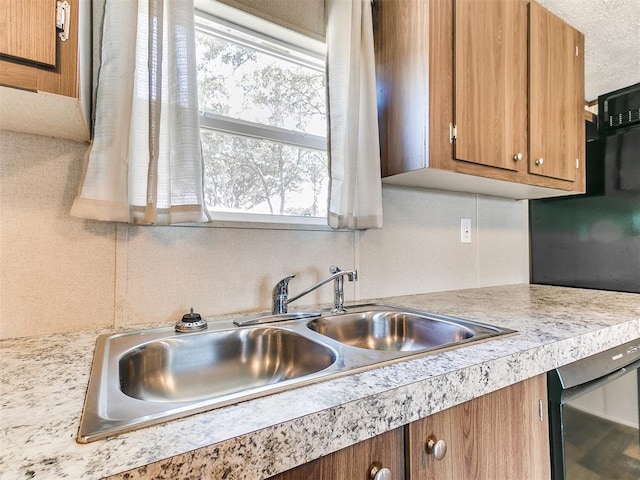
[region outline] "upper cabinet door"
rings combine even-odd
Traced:
[[[56,0],[0,0],[0,54],[11,56],[31,62],[52,66],[56,65],[56,32],[55,19]]]
[[[531,173],[559,179],[573,181],[577,179],[584,157],[584,65],[583,52],[584,38],[582,34],[532,1],[530,5],[530,128],[530,154],[529,169]]]
[[[512,170],[525,169],[528,155],[527,138],[527,7],[525,2],[510,0],[455,0],[454,42],[455,46],[455,72],[454,103],[457,138],[455,144],[455,159]]]
[[[375,19],[374,32],[378,105],[382,176],[387,176],[423,168],[428,165],[429,117],[429,3],[422,1],[409,1],[381,0],[374,4]]]

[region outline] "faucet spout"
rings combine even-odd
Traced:
[[[343,271],[333,264],[330,268],[331,275],[323,280],[292,297],[288,299],[288,281],[296,275],[292,275],[284,278],[277,283],[273,291],[273,303],[272,314],[278,314],[287,313],[287,308],[288,304],[310,293],[325,284],[333,280],[335,281],[334,288],[334,307],[331,313],[345,313],[344,303],[343,279],[346,275],[349,281],[357,281],[358,277],[357,270],[351,270]]]
[[[349,281],[357,281],[357,270],[341,271],[337,266],[333,265],[330,268],[330,272],[335,279],[334,284],[334,308],[330,311],[334,314],[339,314],[346,313],[344,306],[344,291],[343,287],[344,279],[346,275]]]

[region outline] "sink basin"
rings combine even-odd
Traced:
[[[453,323],[431,315],[418,314],[404,311],[374,310],[331,317],[318,318],[308,323],[308,327],[312,330],[342,343],[355,347],[377,350],[392,351],[421,351],[466,340],[474,337],[474,330],[458,323]]]
[[[176,337],[153,341],[130,350],[119,361],[120,391],[131,397],[146,401],[190,402],[227,395],[309,375],[329,367],[336,359],[335,353],[329,348],[292,332],[270,328],[256,328],[182,337]]]
[[[307,382],[330,371],[337,358],[336,350],[323,343],[287,329],[266,327],[240,328],[235,327],[191,333],[176,333],[173,328],[165,328],[111,335],[101,335],[98,339],[77,441],[85,443],[126,431],[245,400]]]
[[[178,334],[172,327],[98,336],[77,442],[86,443],[147,426],[297,387],[330,378],[367,369],[514,332],[509,330],[466,320],[397,307],[368,304],[348,307],[348,314],[333,315],[327,312],[310,321],[309,315],[276,315],[271,319],[260,317],[259,326],[243,317],[209,322],[208,330]]]

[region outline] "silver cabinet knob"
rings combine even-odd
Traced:
[[[513,160],[515,161],[519,161],[523,159],[523,154],[520,152],[517,153],[517,154],[513,156]]]
[[[538,159],[535,162],[535,164],[540,166],[544,164],[544,160],[542,157]]]
[[[441,439],[439,440],[432,436],[427,438],[426,445],[426,450],[427,454],[433,455],[436,460],[441,460],[446,455],[447,449],[447,445],[445,441]]]
[[[382,464],[378,462],[374,462],[370,467],[369,472],[369,478],[372,480],[392,480],[391,471],[387,468],[382,466]]]

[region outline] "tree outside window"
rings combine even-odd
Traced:
[[[256,38],[253,46],[250,41],[237,42],[211,31],[199,30],[196,35],[200,111],[203,111],[201,136],[205,166],[205,199],[210,210],[319,217],[326,216],[328,173],[326,149],[326,117],[324,71],[318,64],[306,64],[298,58],[289,56],[284,49],[268,51],[262,48],[263,42]]]

